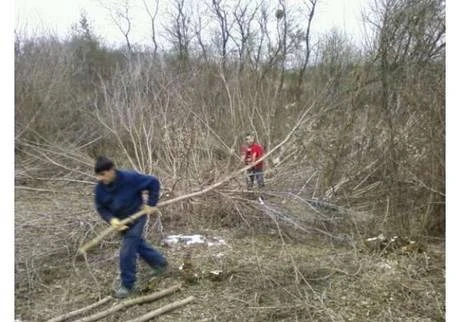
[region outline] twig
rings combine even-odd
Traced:
[[[88,260],[86,252],[85,254],[83,254],[83,255],[85,262],[87,268],[91,276],[95,282],[97,288],[99,292],[100,290],[100,284],[97,279],[95,275],[93,273],[90,266]]]
[[[23,190],[27,190],[41,192],[59,193],[72,194],[77,195],[81,195],[81,193],[77,192],[70,191],[66,191],[64,192],[63,190],[57,191],[59,190],[55,190],[40,188],[36,188],[24,186],[16,186],[13,188]]]
[[[261,306],[257,307],[251,306],[247,307],[250,309],[261,309],[274,310],[289,309],[293,309],[302,308],[306,306],[305,304],[299,304],[295,305],[277,306]]]
[[[300,117],[295,125],[283,140],[276,146],[262,157],[255,162],[244,167],[230,174],[220,181],[209,186],[204,189],[159,203],[156,207],[161,207],[187,199],[202,195],[220,186],[224,183],[230,180],[251,168],[256,164],[270,156],[272,154],[287,142],[288,142],[297,129],[305,122],[305,117],[315,104],[313,103],[309,108],[305,110]],[[79,251],[82,254],[99,243],[103,239],[112,232],[116,229],[110,227],[100,233],[101,234],[80,248]],[[121,224],[126,224],[130,223],[144,215],[145,215],[144,211],[139,211],[133,215],[121,221]]]
[[[95,321],[100,319],[115,312],[127,307],[146,302],[152,301],[170,294],[180,289],[181,285],[176,285],[167,289],[148,295],[140,297],[135,298],[130,300],[126,300],[117,305],[105,310],[79,320],[74,322],[86,322]]]
[[[135,319],[130,320],[127,322],[140,322],[149,321],[149,320],[162,314],[187,304],[195,300],[195,296],[190,296],[186,298],[185,299],[174,302],[164,306],[156,310],[150,312],[142,316]]]
[[[30,178],[32,180],[43,181],[50,182],[55,181],[59,181],[69,183],[69,182],[74,183],[78,183],[87,184],[93,186],[95,185],[95,182],[93,181],[82,180],[69,178],[52,178],[54,177],[46,178],[29,176],[26,178]]]
[[[79,309],[59,316],[46,321],[47,322],[59,322],[73,317],[95,308],[102,305],[109,301],[109,300],[113,298],[111,296],[107,296],[101,300],[88,306]]]

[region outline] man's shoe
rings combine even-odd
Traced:
[[[125,287],[126,286],[121,285],[119,289],[114,293],[114,297],[119,299],[126,298],[132,291],[132,290]]]

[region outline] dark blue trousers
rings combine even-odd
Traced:
[[[136,278],[136,269],[137,255],[139,255],[147,264],[153,268],[167,266],[167,261],[165,257],[146,242],[142,236],[145,223],[146,223],[146,216],[143,216],[132,224],[131,224],[130,228],[122,233],[123,238],[120,253],[120,267],[122,284],[129,289],[133,288]]]

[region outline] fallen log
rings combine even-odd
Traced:
[[[125,308],[138,304],[153,301],[157,299],[173,293],[181,288],[181,285],[176,285],[167,289],[160,291],[144,296],[139,297],[121,302],[121,303],[110,308],[92,315],[75,321],[76,322],[86,322],[95,321],[100,319],[113,313]]]
[[[170,311],[182,306],[183,306],[195,300],[195,296],[189,296],[189,297],[179,301],[173,302],[162,307],[137,318],[127,321],[128,322],[143,322],[148,321],[153,318]]]
[[[47,322],[59,322],[74,317],[92,309],[93,309],[102,305],[109,301],[109,300],[113,298],[111,296],[107,296],[101,300],[88,306],[82,308],[65,314],[59,316],[46,321]]]

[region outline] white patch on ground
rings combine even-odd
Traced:
[[[213,256],[216,258],[221,258],[225,256],[224,253],[221,252],[216,254]]]
[[[376,270],[380,272],[380,273],[392,275],[396,273],[396,269],[398,265],[397,261],[393,260],[383,260],[383,261],[375,263]]]
[[[219,237],[210,237],[208,238],[202,235],[197,234],[193,235],[184,235],[180,234],[178,235],[170,235],[166,237],[162,240],[162,244],[171,247],[177,246],[182,244],[188,246],[195,244],[202,244],[209,246],[209,247],[214,246],[226,245],[225,241]]]

